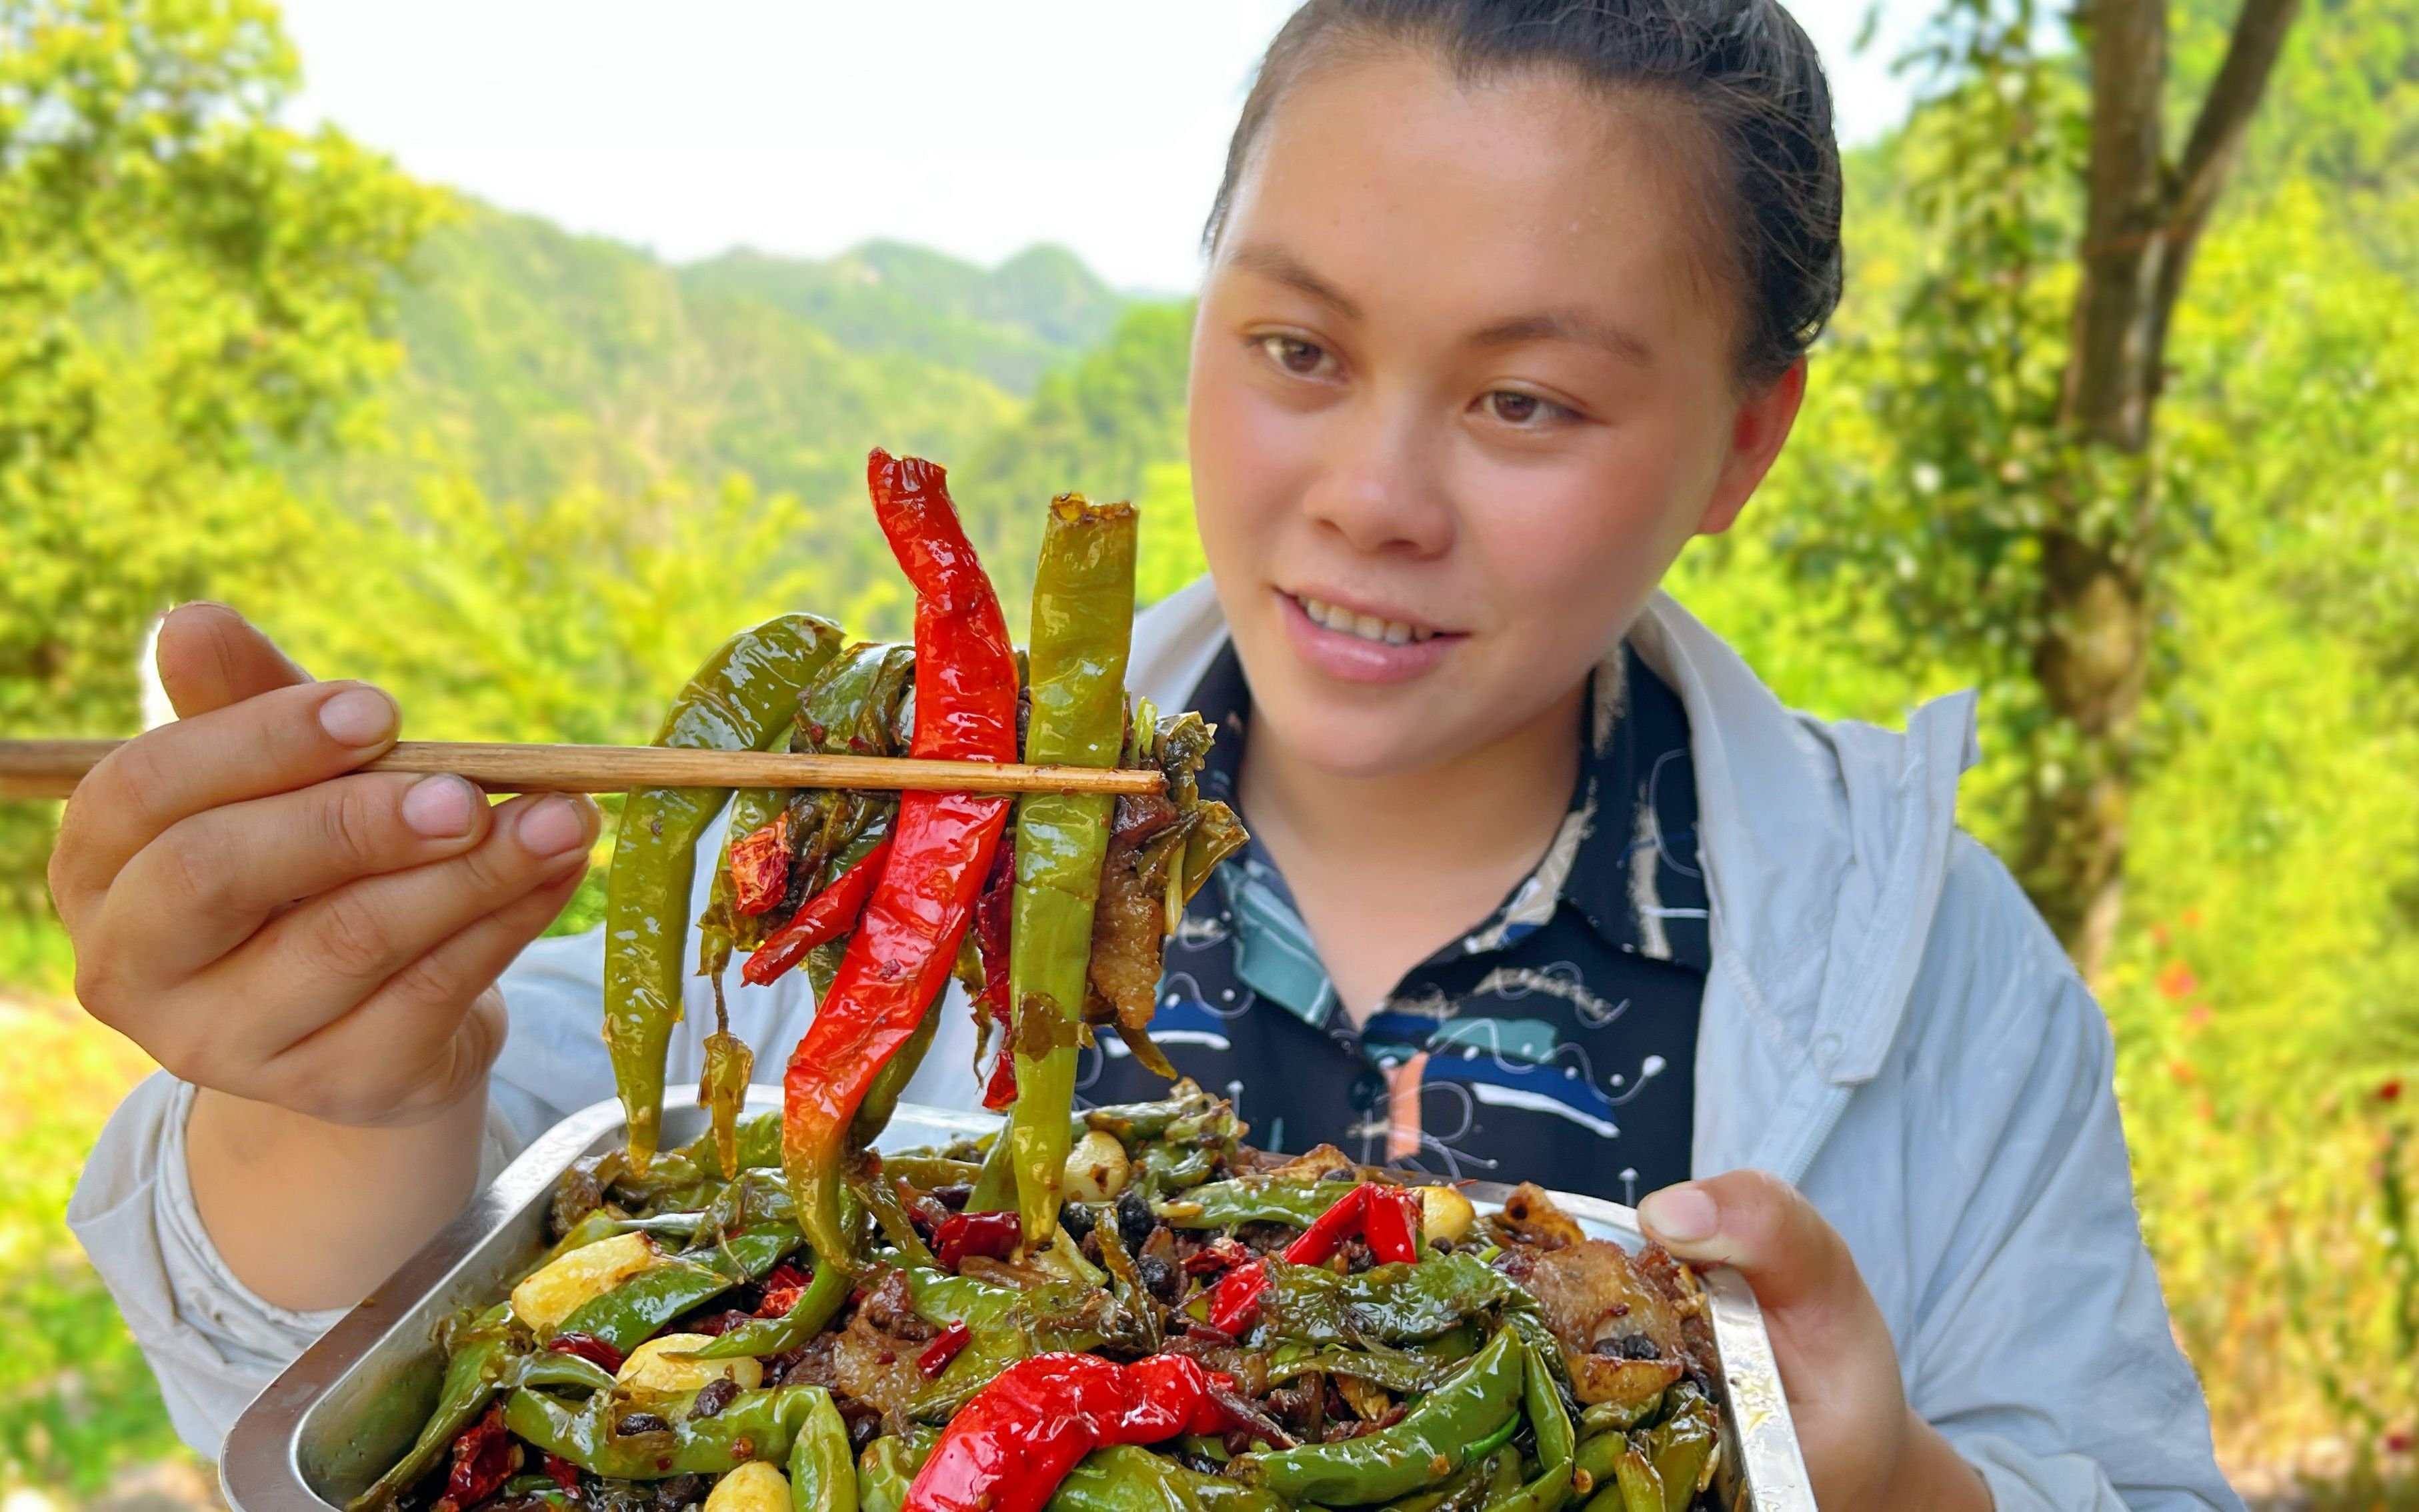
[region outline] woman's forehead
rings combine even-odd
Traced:
[[[1271,115],[1220,236],[1219,261],[1237,270],[1322,287],[1371,318],[1403,309],[1482,326],[1553,316],[1562,327],[1671,339],[1704,316],[1708,219],[1691,176],[1702,172],[1701,134],[1687,106],[1645,98],[1618,99],[1548,70],[1529,69],[1462,80],[1438,60],[1409,51],[1318,68],[1298,80]]]

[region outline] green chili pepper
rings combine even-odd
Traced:
[[[857,1512],[858,1503],[855,1468],[845,1425],[826,1390],[819,1387],[804,1387],[810,1394],[808,1413],[793,1441],[790,1455],[789,1474],[793,1512]]]
[[[1193,1471],[1170,1458],[1132,1444],[1097,1449],[1072,1467],[1045,1508],[1045,1512],[1294,1512],[1289,1504],[1270,1492],[1218,1476]]]
[[[1080,1117],[1088,1128],[1112,1134],[1127,1143],[1163,1137],[1176,1119],[1201,1115],[1218,1103],[1189,1078],[1175,1083],[1165,1099],[1156,1102],[1105,1105],[1086,1110]]]
[[[1626,1430],[1654,1416],[1664,1401],[1665,1390],[1659,1388],[1641,1397],[1595,1403],[1584,1409],[1579,1421],[1579,1432],[1583,1439],[1611,1430]]]
[[[508,1304],[499,1304],[477,1317],[450,1340],[451,1351],[435,1412],[406,1456],[348,1504],[347,1512],[362,1512],[386,1505],[441,1461],[450,1444],[477,1418],[527,1346],[526,1335],[517,1328]]]
[[[859,1201],[873,1217],[879,1229],[908,1265],[924,1266],[932,1264],[932,1256],[910,1220],[895,1188],[884,1176],[877,1174],[851,1180],[848,1184]],[[926,1014],[927,1026],[939,1018],[937,1011]]]
[[[1522,1425],[1522,1418],[1517,1413],[1505,1420],[1504,1424],[1471,1446],[1469,1453],[1473,1460],[1490,1455],[1509,1443]]]
[[[589,1334],[625,1352],[651,1337],[668,1322],[744,1280],[760,1277],[804,1241],[794,1227],[784,1225],[736,1236],[713,1248],[670,1257],[580,1306],[562,1321],[559,1331]]]
[[[1109,795],[1033,793],[1019,800],[1011,915],[1011,1041],[1018,1089],[1007,1130],[1025,1248],[1038,1247],[1055,1231],[1091,951],[1092,927],[1115,798]],[[1124,677],[1131,636],[1137,530],[1131,504],[1091,504],[1076,494],[1053,500],[1037,567],[1031,619],[1030,704],[1024,749],[1026,762],[1096,768],[1115,766],[1121,753],[1125,724]]]
[[[1317,1344],[1363,1344],[1373,1338],[1394,1343],[1435,1337],[1492,1308],[1515,1317],[1534,1311],[1534,1300],[1514,1283],[1466,1252],[1457,1251],[1409,1264],[1388,1263],[1352,1276],[1339,1276],[1325,1268],[1271,1262],[1275,1289],[1270,1326],[1273,1336]]]
[[[1618,1462],[1628,1448],[1627,1435],[1616,1429],[1579,1439],[1574,1454],[1576,1469],[1585,1473],[1595,1485],[1610,1488],[1613,1485]]]
[[[616,1419],[631,1409],[613,1393],[598,1393],[575,1409],[533,1389],[516,1390],[506,1398],[505,1424],[510,1432],[593,1473],[619,1479],[655,1480],[684,1473],[722,1473],[752,1460],[783,1461],[796,1435],[810,1414],[818,1387],[801,1386],[745,1391],[712,1417],[688,1417],[694,1393],[666,1398],[646,1408],[669,1423],[666,1430],[625,1435],[615,1432]]]
[[[1668,1499],[1663,1482],[1641,1445],[1632,1441],[1626,1443],[1624,1452],[1614,1464],[1615,1487],[1619,1494],[1622,1512],[1665,1512]]]
[[[1192,1229],[1225,1229],[1245,1222],[1277,1222],[1305,1228],[1334,1204],[1344,1188],[1343,1183],[1248,1177],[1194,1186],[1181,1196],[1155,1205],[1155,1212],[1172,1227]]]
[[[1574,1478],[1571,1465],[1566,1464],[1542,1472],[1538,1477],[1508,1495],[1489,1498],[1484,1504],[1484,1512],[1558,1512],[1569,1497]]]
[[[912,1186],[929,1192],[954,1185],[969,1185],[975,1181],[981,1168],[979,1163],[932,1156],[886,1154],[882,1158],[885,1175],[906,1180]]]
[[[1016,1195],[1012,1143],[1003,1129],[986,1153],[964,1210],[970,1212],[1009,1211],[1016,1210]]]
[[[1710,1472],[1718,1430],[1715,1406],[1694,1384],[1683,1381],[1670,1390],[1678,1402],[1672,1414],[1646,1434],[1648,1456],[1663,1485],[1666,1512],[1682,1512],[1703,1489]]]
[[[630,1220],[599,1208],[588,1213],[572,1226],[547,1252],[545,1259],[548,1262],[573,1251],[629,1230]]]
[[[1441,1483],[1470,1460],[1471,1448],[1516,1413],[1525,1377],[1525,1354],[1517,1335],[1505,1328],[1454,1379],[1426,1395],[1395,1425],[1360,1437],[1329,1443],[1307,1444],[1258,1457],[1256,1473],[1260,1484],[1287,1498],[1333,1504],[1381,1502]]]
[[[874,1440],[858,1458],[856,1470],[856,1490],[860,1512],[901,1512],[908,1490],[938,1438],[937,1434],[902,1436],[886,1436]]]
[[[665,1057],[672,1026],[681,1018],[681,981],[696,844],[728,796],[728,789],[646,789],[630,795],[624,810],[608,886],[605,1035],[627,1121],[629,1165],[642,1174],[655,1152],[660,1124]],[[840,628],[811,616],[792,614],[734,636],[707,661],[675,701],[655,744],[680,748],[762,749],[784,738],[806,683],[840,650]]]
[[[741,1119],[735,1127],[736,1160],[734,1168],[725,1168],[711,1132],[664,1158],[660,1165],[669,1165],[677,1159],[690,1162],[701,1180],[729,1180],[744,1171],[768,1168],[778,1171],[779,1165],[779,1113],[766,1112]]]
[[[1471,1461],[1437,1488],[1398,1498],[1385,1504],[1385,1512],[1473,1512],[1487,1497],[1494,1467],[1493,1451],[1501,1445],[1473,1446]]]
[[[1135,1179],[1147,1192],[1165,1194],[1185,1190],[1204,1183],[1225,1151],[1209,1144],[1193,1147],[1179,1145],[1172,1138],[1166,1142],[1148,1144],[1136,1164]]]
[[[1389,1349],[1314,1352],[1277,1364],[1271,1363],[1268,1378],[1272,1381],[1281,1381],[1314,1372],[1337,1373],[1358,1377],[1399,1395],[1418,1395],[1432,1389],[1450,1369],[1452,1362],[1435,1362],[1414,1354]]]
[[[886,1127],[908,1083],[921,1064],[933,1041],[942,1015],[937,1010],[927,1012],[910,1039],[877,1073],[853,1119],[848,1138],[852,1149],[869,1149]]]
[[[1099,1287],[1061,1281],[1022,1289],[925,1268],[908,1267],[904,1272],[917,1315],[942,1325],[963,1322],[972,1335],[967,1345],[911,1403],[910,1416],[938,1421],[1006,1367],[1034,1354],[1060,1350],[1083,1351],[1098,1347],[1106,1336],[1097,1326],[1104,1294]]]
[[[706,1360],[781,1354],[801,1347],[820,1334],[840,1308],[853,1288],[853,1277],[844,1267],[826,1265],[818,1267],[809,1284],[782,1316],[746,1322],[716,1338],[710,1345],[694,1352],[694,1357]]]
[[[546,1350],[519,1357],[503,1373],[500,1385],[509,1390],[526,1386],[574,1387],[595,1391],[609,1391],[617,1384],[614,1375],[590,1360],[564,1351]]]
[[[1535,1435],[1538,1462],[1548,1472],[1559,1467],[1567,1472],[1574,1462],[1575,1436],[1573,1422],[1560,1386],[1546,1357],[1550,1347],[1531,1339],[1525,1341],[1524,1411]]]

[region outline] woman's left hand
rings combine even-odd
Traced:
[[[1990,1510],[1994,1501],[1983,1480],[1906,1401],[1888,1329],[1841,1236],[1794,1187],[1764,1172],[1742,1171],[1670,1187],[1648,1196],[1638,1208],[1644,1231],[1676,1257],[1702,1265],[1731,1264],[1749,1282],[1763,1311],[1817,1502],[1823,1508]]]

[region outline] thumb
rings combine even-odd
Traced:
[[[270,639],[231,608],[217,603],[198,602],[177,607],[162,622],[158,639],[157,664],[163,687],[180,717],[193,717],[281,687],[313,682],[309,674],[283,654]]]
[[[1637,1208],[1642,1229],[1675,1257],[1700,1265],[1727,1264],[1742,1273],[1766,1312],[1831,1304],[1865,1295],[1863,1284],[1844,1241],[1799,1192],[1777,1177],[1762,1171],[1739,1171],[1669,1187],[1649,1195]]]

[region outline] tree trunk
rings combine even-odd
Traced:
[[[2167,41],[2165,0],[2090,0],[2092,96],[2086,229],[2059,420],[2073,449],[2052,522],[2042,532],[2042,626],[2032,667],[2054,721],[2035,751],[2017,872],[2037,904],[2088,978],[2103,965],[2120,915],[2125,836],[2139,715],[2148,685],[2152,609],[2158,597],[2155,483],[2143,459],[2150,445],[2168,325],[2198,238],[2235,160],[2300,0],[2245,0],[2219,73],[2203,102],[2180,164],[2170,167],[2161,146]]]

